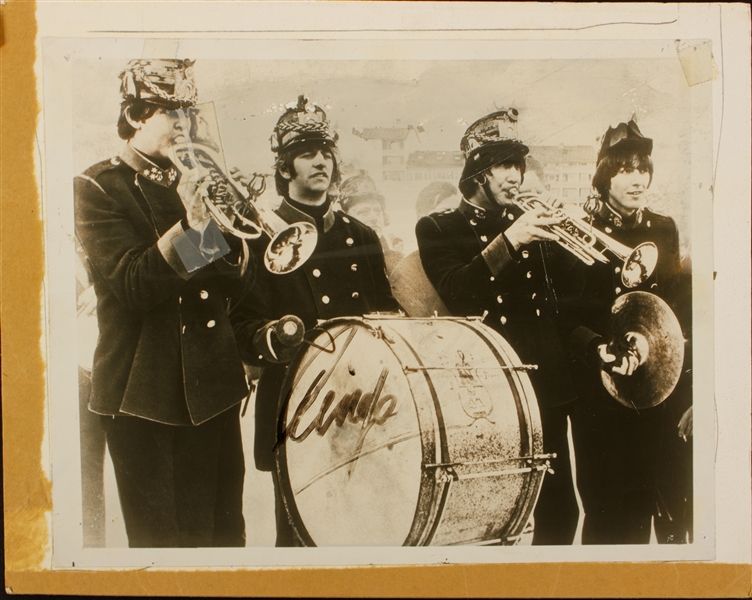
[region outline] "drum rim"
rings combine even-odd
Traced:
[[[436,481],[422,466],[428,462],[426,454],[436,450],[437,444],[441,449],[438,456],[447,452],[446,434],[442,427],[423,427],[417,409],[414,409],[419,423],[421,446],[421,477],[415,510],[410,528],[402,544],[404,546],[428,545],[440,522],[439,518],[448,494],[449,486],[445,483]],[[288,403],[283,400],[292,392],[292,384],[303,361],[308,352],[304,349],[299,352],[288,366],[280,393],[277,424],[278,430],[278,441],[275,447],[275,463],[277,478],[282,490],[282,497],[284,505],[293,528],[300,541],[306,546],[316,546],[299,512],[289,477],[286,452],[284,450],[284,411]],[[323,324],[328,328],[340,325],[346,328],[354,326],[369,328],[368,318],[350,317],[340,317],[328,320]],[[429,377],[423,371],[423,376],[432,402],[437,423],[443,423],[440,413],[437,394]],[[415,360],[421,360],[409,342],[403,336],[393,329],[389,327],[389,335],[394,335],[408,348]],[[389,319],[379,319],[380,315],[375,315],[371,318],[387,326]],[[400,359],[393,346],[389,343],[390,350]]]
[[[541,420],[532,381],[526,376],[527,386],[518,371],[508,370],[506,373],[515,401],[522,440],[526,438],[530,447],[521,449],[522,454],[532,455],[543,451]],[[532,470],[523,476],[523,485],[518,498],[517,510],[511,516],[501,537],[515,538],[522,532],[534,509],[541,487],[542,471]],[[514,349],[504,336],[487,326],[479,327],[468,320],[461,323],[476,331],[499,361],[504,364],[513,364],[511,357],[507,355],[509,349],[521,364],[522,362]],[[532,392],[535,405],[530,401],[526,388]],[[499,354],[499,348],[505,353],[506,357]],[[539,431],[534,428],[537,422]],[[524,502],[519,502],[524,496]]]
[[[278,430],[278,441],[275,447],[275,463],[277,479],[281,487],[284,506],[296,535],[305,546],[316,546],[304,523],[297,506],[289,477],[286,453],[284,449],[284,414],[292,387],[299,368],[308,352],[307,348],[298,353],[287,369],[279,397],[277,426]],[[413,521],[402,546],[429,545],[441,524],[443,511],[453,482],[438,481],[425,468],[421,468],[421,478]],[[526,374],[523,378],[517,371],[507,371],[507,378],[513,393],[517,412],[521,438],[526,440],[530,452],[543,451],[540,416],[533,386]],[[516,510],[512,512],[502,532],[502,538],[513,539],[520,534],[532,514],[542,484],[543,472],[534,469],[524,475]],[[502,335],[481,323],[458,317],[449,319],[474,331],[483,341],[501,364],[515,364],[512,356],[521,361],[514,349]],[[344,325],[343,333],[351,326],[369,327],[368,320],[378,320],[381,327],[388,326],[391,319],[376,315],[369,317],[342,317],[328,320],[322,324],[328,327]],[[433,451],[439,457],[449,455],[445,429],[438,425],[433,433]],[[444,422],[436,390],[427,372],[423,371],[424,380],[431,398],[437,425]],[[397,336],[422,367],[422,360],[408,340],[396,330],[389,326],[389,335]],[[421,444],[421,459],[426,465],[426,430],[422,425],[416,406],[415,411],[419,421]],[[393,345],[389,344],[391,351],[401,360]],[[431,318],[409,319],[426,322]]]

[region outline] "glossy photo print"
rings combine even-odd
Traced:
[[[47,262],[49,459],[53,483],[52,558],[54,568],[164,567],[168,568],[467,563],[709,561],[717,554],[715,427],[714,219],[716,84],[684,58],[716,49],[709,40],[641,39],[575,41],[463,39],[231,39],[221,36],[177,40],[113,35],[97,38],[44,38],[41,43],[46,231]]]

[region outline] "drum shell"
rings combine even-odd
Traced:
[[[290,439],[285,437],[277,452],[278,469],[288,512],[301,541],[306,545],[442,545],[476,543],[514,543],[528,521],[539,492],[545,468],[539,412],[530,381],[514,351],[500,335],[476,320],[443,318],[435,319],[374,318],[336,319],[321,325],[326,333],[317,337],[316,345],[326,344],[329,334],[341,348],[349,335],[359,340],[349,356],[346,351],[338,360],[354,371],[363,371],[365,363],[381,361],[389,383],[382,391],[398,398],[395,418],[384,422],[383,428],[396,427],[397,416],[405,422],[371,454],[366,441],[358,463],[372,464],[371,477],[362,481],[344,477],[345,466],[330,468],[331,453],[320,437],[308,435],[322,456],[321,472],[327,474],[309,485],[322,491],[299,485],[320,467]],[[302,405],[303,388],[310,392],[310,377],[300,376],[324,354],[312,347],[299,356],[289,370],[282,397],[286,399],[283,425],[289,428],[292,416]],[[336,509],[337,498],[356,481],[367,488],[362,493],[369,503],[392,502],[396,508],[390,515],[366,507],[362,514],[351,514],[351,504],[359,502],[357,494],[342,500],[341,510]],[[395,448],[418,443],[420,449],[401,462],[395,460]],[[351,532],[346,536],[330,534],[322,522],[340,523]],[[382,530],[390,526],[396,513],[403,525],[390,536],[381,537]],[[334,422],[322,436],[341,435],[341,445],[351,444]],[[360,532],[359,524],[388,519],[389,525]],[[373,425],[368,434],[375,442],[384,431]],[[402,472],[394,473],[395,486],[383,473],[391,467]],[[308,502],[316,502],[323,507],[312,509]],[[333,366],[334,378],[343,366]],[[346,419],[342,427],[354,425]]]

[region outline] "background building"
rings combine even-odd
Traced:
[[[552,196],[566,203],[584,203],[591,190],[591,182],[596,166],[597,150],[592,146],[566,146],[561,144],[557,146],[530,146],[530,155],[538,160],[543,166],[546,181],[544,182],[549,189]]]
[[[535,158],[542,164],[545,175],[544,184],[549,188],[551,195],[563,202],[584,203],[591,190],[591,180],[595,169],[597,152],[593,146],[566,146],[562,144],[557,146],[530,146],[530,156]],[[438,180],[446,180],[456,185],[459,180],[464,163],[461,151],[432,151],[418,150],[409,155],[401,180],[427,182]]]
[[[365,128],[361,129],[353,128],[353,135],[362,139],[367,143],[370,150],[364,158],[367,163],[367,170],[376,181],[406,181],[406,165],[409,154],[417,148],[420,143],[419,134],[423,128],[419,126],[408,125],[406,126]]]
[[[445,180],[455,185],[458,183],[464,166],[464,161],[461,151],[416,151],[409,156],[407,164],[407,180],[412,181],[422,181],[427,184],[436,180]]]

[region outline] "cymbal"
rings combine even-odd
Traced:
[[[612,307],[608,333],[609,349],[626,345],[625,339],[630,339],[635,353],[639,356],[640,364],[630,376],[601,371],[601,380],[608,393],[624,406],[638,410],[656,406],[665,400],[674,389],[680,377],[684,358],[684,339],[678,320],[666,302],[654,294],[636,291],[625,294],[616,300]]]

